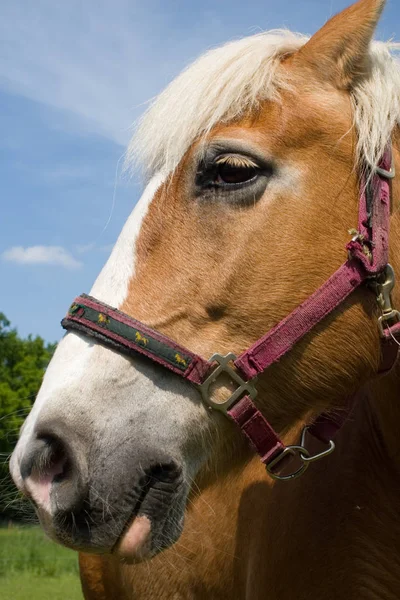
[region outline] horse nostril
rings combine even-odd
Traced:
[[[160,463],[152,466],[145,471],[145,473],[147,480],[150,485],[157,483],[163,483],[166,485],[171,484],[175,484],[182,476],[182,469],[174,462],[172,461],[167,463]]]
[[[149,496],[152,496],[152,503],[163,502],[164,494],[170,494],[173,490],[177,488],[182,484],[183,474],[181,467],[173,461],[169,462],[154,464],[144,470],[140,483],[141,491],[136,504],[134,512],[137,515],[143,507]]]
[[[47,511],[66,512],[73,510],[80,506],[84,495],[82,474],[77,461],[69,445],[54,435],[46,433],[38,436],[30,443],[21,462],[20,471],[28,493],[36,504]]]
[[[43,436],[35,440],[29,445],[28,450],[25,454],[21,464],[21,475],[24,480],[30,477],[36,479],[51,478],[52,482],[55,477],[60,476],[63,472],[68,460],[64,452],[60,441],[49,436]]]

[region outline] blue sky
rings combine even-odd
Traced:
[[[140,195],[141,184],[138,176],[129,180],[120,173],[123,153],[130,136],[131,126],[151,99],[186,65],[210,47],[241,36],[283,26],[305,33],[313,33],[333,14],[348,5],[347,0],[199,0],[112,0],[14,0],[0,5],[0,308],[24,336],[30,333],[41,335],[50,342],[61,337],[59,322],[74,296],[89,289],[105,261],[127,217]],[[390,0],[377,34],[381,39],[400,38],[400,9],[395,0]]]

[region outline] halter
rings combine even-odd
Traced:
[[[167,337],[124,313],[85,294],[76,298],[62,322],[64,329],[81,332],[122,353],[130,355],[139,353],[194,384],[200,391],[203,402],[208,409],[219,412],[236,422],[265,465],[269,474],[275,479],[286,480],[296,478],[308,468],[309,464],[331,453],[335,447],[333,439],[346,420],[354,403],[353,398],[338,418],[324,412],[312,424],[304,428],[299,445],[285,446],[278,435],[255,405],[257,376],[279,360],[326,316],[332,312],[357,288],[364,283],[375,292],[381,313],[378,322],[381,344],[381,359],[380,374],[391,370],[397,360],[400,338],[400,313],[392,308],[391,295],[395,282],[393,269],[388,263],[388,248],[391,195],[390,181],[395,176],[391,147],[387,147],[378,167],[371,173],[367,184],[361,186],[359,205],[359,222],[353,238],[346,247],[348,257],[345,263],[315,292],[290,314],[239,356],[232,353],[225,355],[215,354],[206,360]],[[221,402],[213,401],[210,389],[223,373],[237,387],[230,396]],[[326,446],[319,453],[312,453],[306,448],[307,432]],[[287,468],[293,462],[294,468],[288,473]]]

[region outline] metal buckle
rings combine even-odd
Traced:
[[[335,448],[334,442],[330,439],[328,448],[312,456],[305,446],[306,436],[309,429],[307,425],[303,430],[301,437],[300,445],[287,446],[282,452],[267,465],[267,471],[272,478],[279,481],[288,481],[300,477],[307,469],[311,463],[321,459],[331,454]],[[280,464],[287,455],[296,456],[301,460],[301,466],[295,471],[286,475],[281,475],[273,470],[276,466]]]
[[[382,274],[376,279],[375,286],[377,297],[377,302],[383,314],[378,319],[378,324],[381,337],[385,337],[385,331],[387,327],[389,327],[392,321],[399,322],[400,320],[400,312],[393,308],[391,294],[395,286],[395,274],[392,266],[388,264]]]
[[[253,400],[257,395],[257,391],[252,383],[255,379],[251,381],[244,381],[237,372],[228,364],[236,360],[236,355],[230,352],[225,356],[216,353],[210,358],[210,362],[215,362],[219,364],[210,374],[203,383],[198,386],[201,393],[202,399],[207,408],[211,410],[215,410],[225,414],[247,393]],[[215,382],[222,373],[226,373],[232,381],[238,385],[237,389],[224,401],[220,402],[216,402],[211,399],[209,391],[210,386]]]

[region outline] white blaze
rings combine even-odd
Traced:
[[[28,440],[33,432],[39,413],[47,402],[55,398],[60,391],[74,388],[79,380],[88,382],[99,375],[99,360],[92,359],[94,351],[98,355],[102,352],[107,353],[106,349],[90,342],[88,338],[75,333],[69,333],[60,342],[47,370],[39,393],[32,409],[24,424],[19,441],[10,461],[10,468],[17,485],[22,483],[18,464],[23,454]],[[157,174],[151,180],[127,221],[107,262],[97,279],[90,293],[98,299],[117,308],[122,305],[128,294],[129,283],[135,272],[136,260],[135,252],[136,242],[145,216],[156,192],[166,177],[161,174]],[[117,363],[120,357],[114,354],[106,357],[108,361],[113,360]]]
[[[143,220],[147,213],[150,204],[157,190],[163,182],[165,178],[163,174],[156,174],[152,179],[146,188],[142,196],[128,219],[106,264],[99,275],[91,290],[90,294],[100,300],[117,308],[121,306],[127,297],[129,282],[135,272],[136,260],[135,251],[136,241],[140,231]]]

